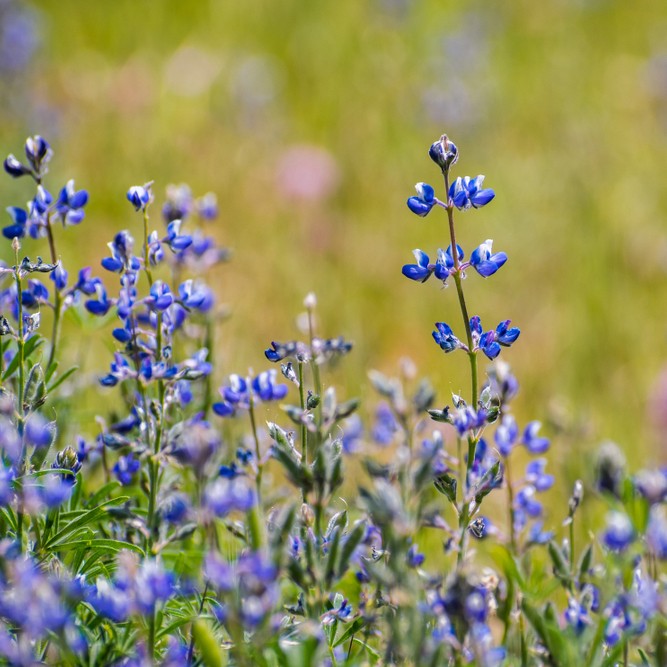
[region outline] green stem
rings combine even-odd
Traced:
[[[257,430],[254,408],[254,401],[251,394],[249,402],[249,414],[254,442],[257,468],[256,481],[257,495],[259,504],[261,497],[261,490],[262,470],[261,453],[259,440]]]
[[[517,551],[516,537],[514,528],[515,520],[514,497],[510,462],[509,457],[505,459],[505,471],[508,493],[509,532],[510,538],[510,546],[512,554],[516,555]]]
[[[52,333],[51,348],[46,369],[48,371],[55,359],[57,346],[60,333],[61,314],[62,308],[60,291],[56,288],[54,299],[54,316]],[[46,228],[52,264],[56,264],[58,260],[56,252],[55,243],[51,222],[50,215],[46,219]]]
[[[303,380],[304,376],[303,371],[303,364],[302,360],[297,362],[298,375],[299,389],[300,407],[303,413],[306,407],[305,398],[304,385]],[[305,423],[302,423],[300,428],[301,434],[302,460],[304,465],[308,465],[308,448],[307,431]]]

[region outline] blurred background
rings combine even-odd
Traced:
[[[472,273],[465,284],[470,309],[489,327],[508,317],[523,330],[519,344],[502,353],[523,385],[516,407],[521,420],[540,418],[557,434],[551,454],[572,480],[585,456],[603,439],[617,440],[636,466],[666,462],[667,448],[667,4],[661,0],[561,0],[448,3],[441,0],[234,1],[117,0],[112,3],[0,0],[0,153],[21,155],[25,136],[40,133],[56,151],[46,185],[54,193],[71,177],[91,194],[81,228],[58,231],[58,244],[68,269],[98,265],[114,232],[127,227],[140,237],[140,221],[124,197],[129,186],[155,180],[155,227],[167,184],[188,182],[196,195],[215,191],[221,208],[214,234],[234,252],[232,263],[215,271],[214,284],[232,316],[217,331],[218,382],[228,373],[266,368],[263,352],[270,341],[298,338],[295,319],[309,290],[318,294],[321,335],[344,335],[356,344],[336,377],[343,395],[367,394],[369,367],[396,374],[401,357],[410,356],[439,389],[439,404],[447,402],[451,391],[469,392],[464,358],[444,357],[429,335],[436,320],[460,326],[455,291],[408,281],[400,273],[415,247],[431,254],[449,243],[445,216],[440,210],[421,220],[404,206],[417,181],[431,182],[442,195],[439,171],[426,155],[429,145],[445,131],[458,144],[461,156],[454,175],[483,175],[498,195],[490,207],[458,214],[459,241],[467,253],[488,237],[510,257],[506,266],[488,281]],[[26,179],[1,178],[2,206],[23,205],[34,192]],[[69,322],[69,354],[74,360],[99,337],[93,327],[83,337]],[[88,354],[87,371],[102,374],[110,357]],[[49,255],[42,241],[25,240],[24,253]],[[0,256],[9,260],[9,243],[3,243]]]

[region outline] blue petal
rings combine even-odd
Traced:
[[[85,206],[88,200],[88,193],[84,190],[80,190],[73,195],[69,200],[69,204],[70,208],[77,209]]]
[[[430,277],[432,272],[430,269],[426,268],[416,265],[404,265],[402,268],[402,272],[404,276],[412,280],[416,281],[425,282]]]
[[[424,268],[427,268],[429,263],[429,256],[420,249],[414,249],[413,253],[418,265]]]
[[[488,277],[492,275],[497,271],[499,267],[491,261],[483,261],[472,265],[478,273],[484,277]]]
[[[111,257],[107,257],[109,258],[104,258],[101,262],[102,267],[109,271],[114,272],[118,272],[122,270],[123,266],[123,262]]]
[[[16,237],[20,238],[24,237],[25,233],[25,225],[19,224],[14,224],[3,228],[2,233],[7,239],[11,240]]]
[[[433,205],[423,201],[418,197],[414,196],[407,199],[407,204],[411,211],[421,217],[425,217],[430,211]]]
[[[215,403],[211,406],[213,410],[218,416],[225,417],[234,416],[234,408],[229,404],[225,402],[219,402]]]
[[[478,208],[483,206],[489,203],[495,196],[495,192],[491,189],[485,189],[475,193],[471,198],[471,202],[474,208]]]

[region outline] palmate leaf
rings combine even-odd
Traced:
[[[72,537],[76,532],[92,523],[102,519],[107,513],[107,509],[120,505],[126,502],[129,498],[125,496],[121,496],[107,501],[90,510],[84,512],[63,527],[52,537],[48,541],[44,546],[44,550],[57,550],[60,545],[64,544],[66,539]]]

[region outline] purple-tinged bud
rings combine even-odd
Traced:
[[[7,173],[14,178],[18,178],[24,175],[30,174],[31,172],[30,168],[21,163],[13,154],[9,154],[4,162],[4,168]]]
[[[52,151],[47,141],[39,135],[35,135],[34,137],[30,137],[26,140],[25,147],[26,156],[36,174],[41,176],[47,172],[46,166],[52,156]]]
[[[145,210],[146,208],[152,200],[151,185],[153,183],[148,183],[143,186],[131,186],[126,195],[128,200],[134,206],[136,211]]]
[[[434,162],[442,169],[443,173],[448,171],[451,166],[457,162],[459,155],[457,146],[453,142],[449,140],[446,134],[443,134],[440,139],[433,143],[429,150],[429,155]]]
[[[569,513],[569,517],[572,518],[580,505],[583,499],[584,493],[584,488],[582,480],[576,480],[574,484],[573,491],[571,496],[568,502]]]

